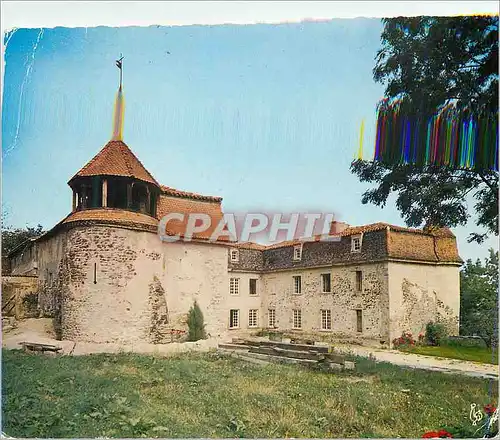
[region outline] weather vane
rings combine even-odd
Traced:
[[[120,85],[119,87],[121,91],[122,85],[122,61],[124,58],[122,54],[120,52],[120,57],[117,61],[116,59],[116,65],[120,70]]]

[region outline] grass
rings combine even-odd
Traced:
[[[402,351],[418,354],[463,360],[493,364],[498,364],[498,354],[493,358],[491,348],[481,347],[471,347],[449,346],[409,346],[398,348]]]
[[[414,370],[358,358],[356,372],[325,373],[287,365],[260,366],[215,353],[203,354],[184,354],[169,358],[129,354],[76,356],[52,356],[4,350],[2,366],[3,390],[3,431],[13,437],[142,437],[258,437],[262,438],[393,437],[420,438],[425,431],[443,429],[461,431],[463,436],[471,436],[475,429],[469,420],[470,403],[481,405],[491,402],[487,392],[493,389],[493,405],[498,401],[497,384],[481,379]]]

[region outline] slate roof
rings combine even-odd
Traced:
[[[455,236],[448,228],[432,229],[419,229],[409,228],[382,223],[375,223],[356,227],[349,227],[338,234],[339,240],[335,241],[321,241],[319,235],[314,237],[313,241],[292,240],[265,246],[253,243],[240,243],[235,246],[241,249],[239,263],[229,263],[234,270],[251,270],[258,271],[279,270],[320,266],[327,266],[333,264],[360,263],[374,261],[409,261],[442,264],[462,264],[463,260],[459,257]],[[355,235],[363,233],[362,247],[360,252],[351,252],[351,243],[349,236]],[[299,244],[303,245],[302,256],[301,260],[294,260],[292,247]],[[262,261],[257,261],[255,256],[246,252],[261,251],[263,257]]]

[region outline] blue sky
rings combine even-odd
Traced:
[[[41,224],[48,229],[71,211],[71,192],[66,182],[105,145],[111,137],[113,104],[118,82],[118,71],[113,62],[122,52],[124,56],[125,127],[124,140],[159,182],[179,189],[224,197],[223,207],[226,212],[249,210],[294,212],[311,209],[337,213],[339,219],[355,225],[380,221],[404,225],[392,198],[384,209],[360,203],[362,193],[369,187],[350,173],[349,166],[358,148],[360,120],[366,119],[364,158],[372,158],[376,103],[383,95],[383,87],[372,80],[374,57],[380,43],[381,22],[377,19],[339,20],[293,24],[160,27],[83,28],[21,29],[13,34],[7,44],[2,119],[3,176],[2,203],[9,224],[17,226]],[[466,238],[473,229],[472,225],[455,229],[462,258],[484,257],[489,246],[498,246],[493,238],[482,246],[466,243]]]

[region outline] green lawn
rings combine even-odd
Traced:
[[[492,386],[487,380],[400,368],[389,364],[375,364],[372,360],[357,358],[357,372],[325,373],[288,365],[260,366],[214,353],[206,354],[185,354],[170,358],[125,354],[116,355],[62,356],[39,355],[4,350],[2,363],[3,395],[3,431],[13,437],[227,437],[310,437],[393,437],[420,438],[425,431],[460,428],[464,437],[475,431],[469,420],[470,403],[489,404],[488,389],[494,389],[493,404],[498,402],[497,383]]]
[[[475,347],[440,346],[416,346],[412,347],[403,347],[399,350],[423,355],[436,356],[464,360],[494,364],[498,364],[498,356],[497,351],[494,361],[492,358],[492,352],[491,348]]]

